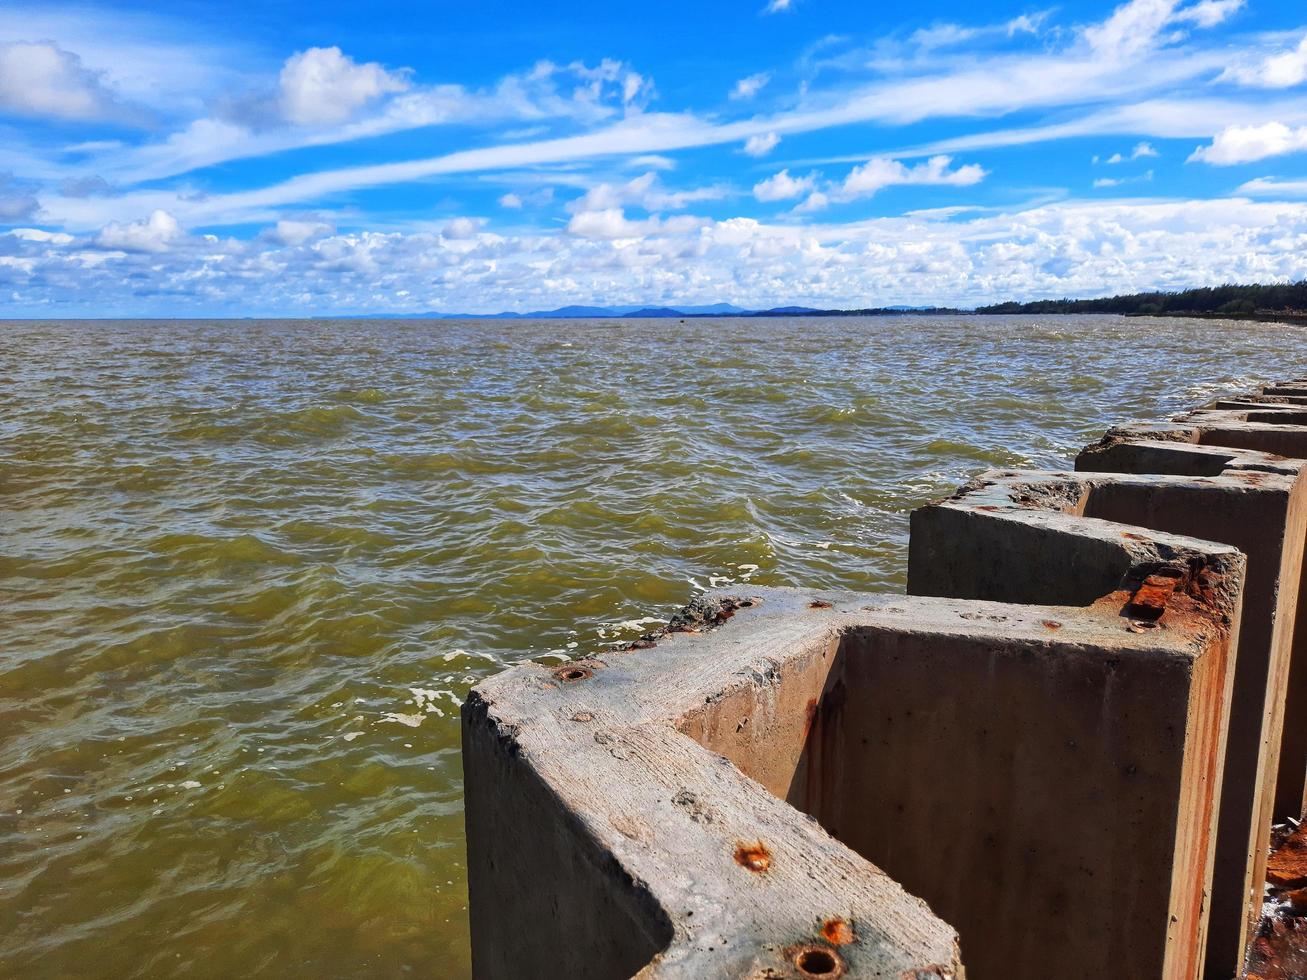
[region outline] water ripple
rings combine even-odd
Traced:
[[[786,321],[5,323],[0,355],[3,546],[0,559],[0,877],[0,974],[55,976],[460,976],[468,972],[457,706],[476,680],[527,657],[553,663],[629,640],[700,588],[737,582],[899,590],[904,582],[907,512],[987,466],[1058,466],[1111,422],[1164,417],[1202,398],[1301,370],[1283,359],[1307,339],[1303,328],[1174,320],[907,317]]]

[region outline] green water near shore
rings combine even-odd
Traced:
[[[464,976],[468,970],[457,707],[476,680],[527,657],[552,662],[630,640],[702,588],[738,582],[899,591],[905,581],[907,512],[986,467],[1059,466],[1113,421],[1162,418],[1225,390],[1300,373],[1307,326],[1088,317],[521,322],[319,321],[0,323],[0,975],[53,977]]]

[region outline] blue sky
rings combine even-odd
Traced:
[[[4,4],[0,16],[0,316],[324,315],[329,313],[528,310],[574,303],[817,305],[958,304],[1307,277],[1307,7],[1296,0],[1138,0],[1057,4],[929,2],[901,5],[806,0],[625,5],[279,2],[237,3]]]

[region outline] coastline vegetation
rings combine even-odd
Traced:
[[[1047,300],[1023,303],[1009,302],[978,307],[975,312],[982,314],[1010,314],[1111,313],[1131,315],[1235,317],[1307,320],[1307,280],[1289,284],[1224,285],[1173,292],[1147,292],[1092,299],[1073,299]]]

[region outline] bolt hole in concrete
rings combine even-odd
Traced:
[[[589,678],[594,675],[591,668],[580,666],[562,667],[555,671],[554,676],[559,680],[566,682],[573,682]]]
[[[838,975],[840,968],[838,957],[832,952],[819,949],[807,949],[798,953],[795,960],[797,966],[802,973],[808,976],[828,977]]]

